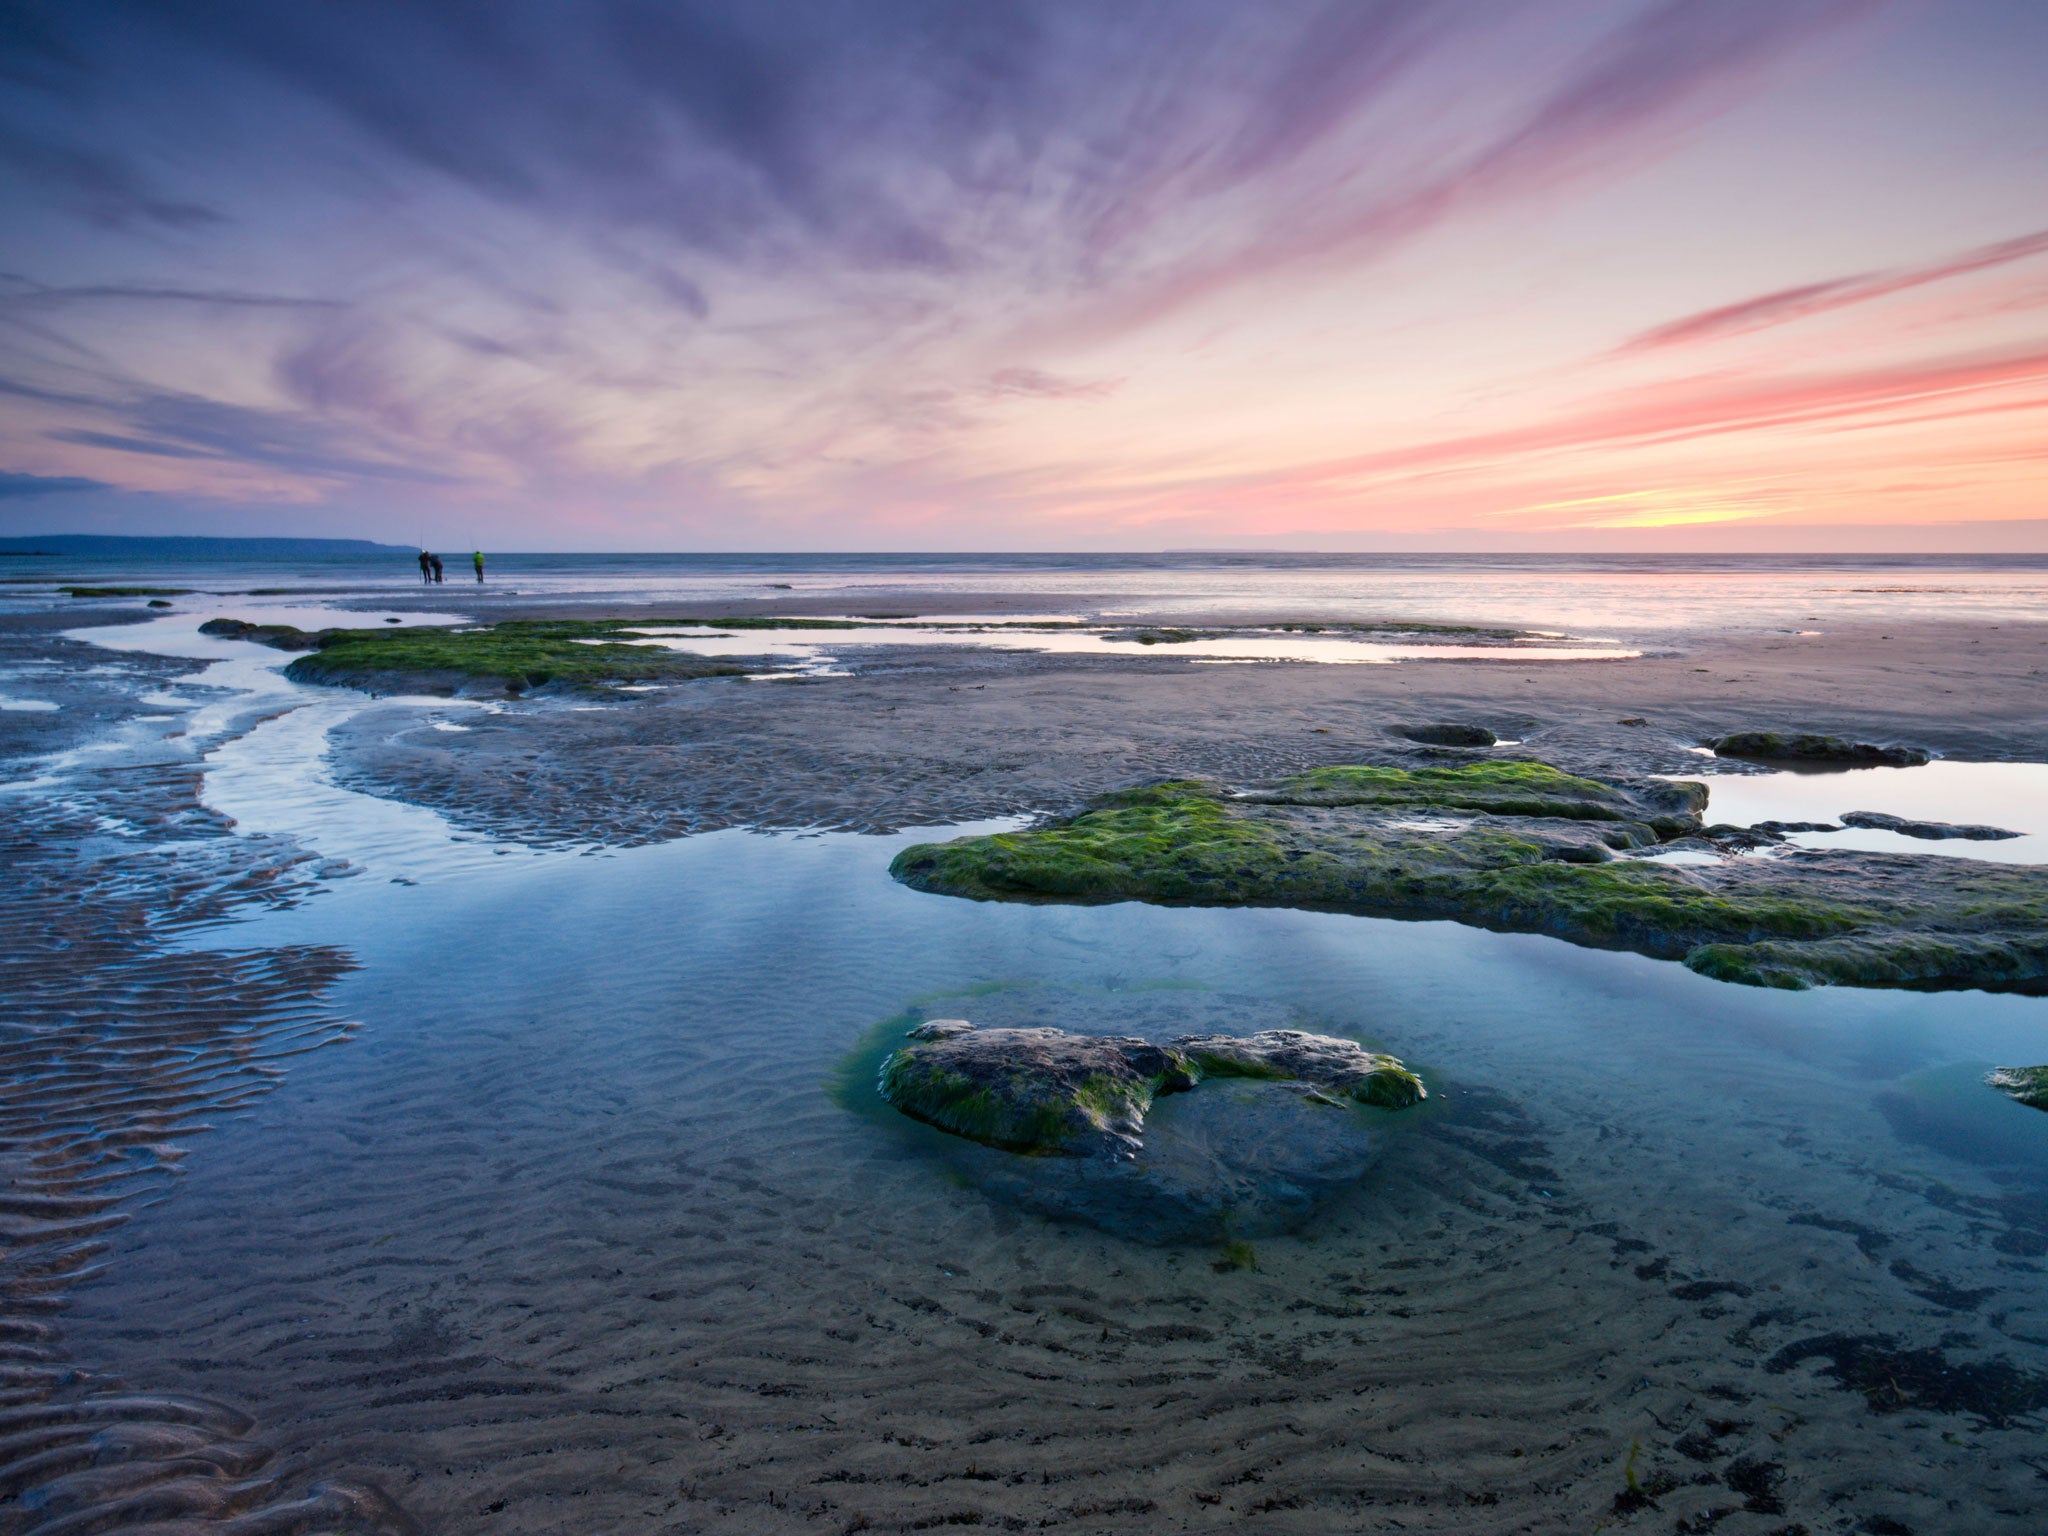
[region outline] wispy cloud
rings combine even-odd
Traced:
[[[1012,367],[999,370],[989,376],[978,392],[993,398],[1014,397],[1048,399],[1102,398],[1114,393],[1122,381],[1114,379],[1075,379],[1028,367]]]
[[[66,429],[47,434],[49,440],[156,458],[214,460],[286,470],[317,478],[446,484],[450,478],[419,465],[366,453],[348,432],[293,413],[239,406],[189,395],[157,394],[97,402],[100,413],[120,419],[126,430]]]
[[[1450,437],[1298,467],[1244,489],[1281,485],[1300,490],[1434,470],[1475,470],[1567,451],[1637,447],[1794,428],[1856,428],[1896,423],[1934,409],[1948,416],[1995,416],[2015,411],[2048,413],[2048,348],[2038,347],[1894,366],[1749,380],[1691,379],[1613,396],[1520,428]]]
[[[225,216],[214,207],[160,193],[126,156],[13,127],[0,119],[0,164],[22,179],[53,192],[89,222],[114,229],[143,223],[179,231],[223,223]]]
[[[305,310],[336,309],[346,307],[340,300],[225,289],[194,289],[136,284],[48,285],[12,274],[0,274],[0,307],[25,308],[108,302],[120,303],[165,304],[260,309]]]
[[[0,500],[26,499],[51,495],[113,489],[106,483],[82,477],[62,476],[42,476],[16,472],[0,471]]]
[[[1697,313],[1644,332],[1627,342],[1623,350],[1642,350],[1716,340],[1794,322],[1835,310],[1887,298],[1900,293],[2048,255],[2048,230],[1972,248],[1939,262],[1851,276],[1789,288]]]

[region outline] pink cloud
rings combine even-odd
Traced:
[[[2022,385],[2048,383],[2048,347],[1822,375],[1786,377],[1734,386],[1695,379],[1631,393],[1585,411],[1522,428],[1460,437],[1333,461],[1309,471],[1302,478],[1324,480],[1490,460],[1581,447],[1652,443],[1756,431],[1794,424],[1865,422],[1911,407]],[[2009,401],[1986,401],[1954,406],[1953,415],[2006,411]]]
[[[1720,339],[1788,323],[1819,314],[2048,254],[2048,230],[1975,248],[1937,263],[1861,275],[1785,289],[1688,316],[1638,335],[1620,350],[1631,351]]]

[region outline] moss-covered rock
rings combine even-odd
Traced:
[[[1928,752],[1914,747],[1874,745],[1822,734],[1753,730],[1729,734],[1710,743],[1717,756],[1767,761],[1854,766],[1917,766],[1930,761]]]
[[[878,1086],[884,1099],[912,1117],[991,1147],[1036,1155],[1129,1156],[1141,1147],[1139,1135],[1156,1096],[1190,1090],[1208,1077],[1300,1082],[1325,1096],[1385,1108],[1406,1108],[1427,1096],[1420,1079],[1397,1060],[1367,1051],[1354,1042],[1285,1029],[1240,1037],[1210,1035],[1159,1045],[1139,1038],[1076,1035],[1049,1028],[978,1029],[963,1020],[933,1020],[908,1032],[909,1044],[892,1053],[882,1064]]]
[[[1691,783],[1607,783],[1567,774],[1541,763],[1485,761],[1440,768],[1319,768],[1237,796],[1218,785],[1181,780],[1116,792],[1034,830],[905,849],[891,872],[918,889],[979,898],[1307,906],[1402,918],[1443,918],[1678,960],[1715,979],[1775,987],[1843,985],[2048,991],[2048,869],[1906,855],[1833,852],[1683,866],[1588,852],[1593,846],[1621,851],[1696,832],[1705,787]]]
[[[1182,1037],[1174,1043],[1198,1079],[1231,1078],[1305,1082],[1334,1095],[1378,1108],[1402,1110],[1428,1097],[1420,1078],[1394,1057],[1373,1053],[1349,1040],[1294,1030],[1269,1030],[1243,1036],[1215,1035]]]
[[[2048,1112],[2048,1065],[2039,1066],[1996,1069],[1985,1078],[1987,1083],[2022,1104]]]
[[[284,675],[297,682],[359,688],[371,692],[451,693],[494,688],[516,693],[551,684],[597,685],[743,675],[750,669],[727,659],[711,659],[624,640],[620,621],[508,621],[485,627],[412,626],[403,628],[302,630],[292,626],[218,617],[200,626],[203,634],[254,642],[284,651],[307,652],[287,668]]]

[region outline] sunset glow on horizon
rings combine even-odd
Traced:
[[[1977,548],[2048,549],[2048,7],[2007,0],[1398,0],[961,5],[922,0],[447,5],[73,2],[17,6],[0,23],[0,531],[474,535],[496,548],[1145,548],[1269,541],[1308,547],[1627,547],[1630,539],[1858,549],[1882,529],[1931,550],[1968,524]]]

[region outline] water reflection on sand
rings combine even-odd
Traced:
[[[1711,787],[1707,820],[1749,826],[1761,821],[1832,822],[1854,811],[1872,811],[1918,821],[1985,824],[2021,833],[2017,838],[1993,841],[1927,840],[1889,831],[1848,827],[1833,833],[1790,833],[1795,844],[1823,848],[1938,855],[2017,864],[2048,864],[2048,764],[1936,761],[1921,766],[1856,768],[1830,772],[1717,773],[1696,775]]]
[[[1010,623],[999,626],[931,626],[903,624],[831,631],[769,630],[720,631],[713,628],[650,627],[626,632],[669,649],[701,656],[774,656],[792,659],[813,676],[838,672],[848,652],[874,648],[950,646],[1060,654],[1128,657],[1143,654],[1200,662],[1297,662],[1331,664],[1382,664],[1418,660],[1496,660],[1506,662],[1617,660],[1638,657],[1642,652],[1599,642],[1554,643],[1523,639],[1484,644],[1393,639],[1352,634],[1289,635],[1260,631],[1149,642],[1133,638],[1131,629],[1036,628]]]

